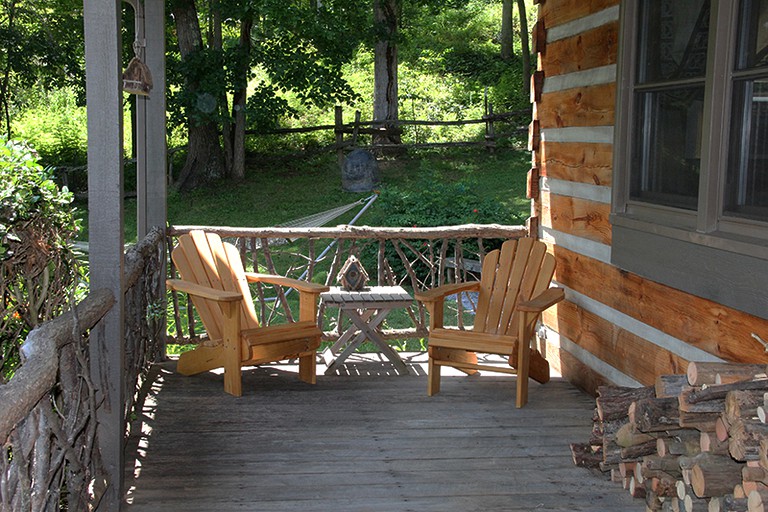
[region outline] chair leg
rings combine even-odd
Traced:
[[[242,394],[241,353],[239,311],[239,304],[235,302],[225,302],[222,307],[226,320],[224,324],[223,343],[224,391],[239,398]]]
[[[527,319],[523,316],[520,320],[521,324],[519,338],[517,360],[517,366],[516,407],[521,408],[527,404],[528,400],[528,389],[530,358],[530,341],[527,330],[524,326]]]
[[[299,360],[299,377],[301,381],[311,384],[316,384],[316,354],[313,350],[311,353],[300,355]]]
[[[441,365],[435,363],[433,358],[430,354],[428,361],[428,387],[427,392],[428,396],[432,396],[440,392],[441,369]]]

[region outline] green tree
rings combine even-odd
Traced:
[[[40,86],[47,89],[75,86],[82,95],[84,83],[84,62],[82,10],[82,1],[68,0],[1,0],[0,5],[0,45],[4,50],[0,55],[0,108],[2,112],[0,127],[9,139],[12,135],[11,130],[13,113],[24,105],[19,104],[24,96],[23,91],[34,86]]]
[[[189,142],[187,159],[177,181],[177,188],[192,188],[212,178],[227,177],[242,179],[244,175],[245,131],[249,128],[271,127],[288,108],[278,92],[293,91],[303,104],[321,107],[350,100],[355,96],[342,75],[342,65],[350,60],[365,34],[358,29],[366,16],[354,0],[328,0],[321,3],[295,0],[171,0],[179,50],[177,62],[170,65],[169,76],[184,84],[174,98],[184,110],[188,129]],[[265,79],[256,80],[256,71],[262,71]]]

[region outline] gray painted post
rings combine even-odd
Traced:
[[[87,110],[88,122],[89,255],[91,289],[107,288],[111,290],[116,300],[115,305],[105,319],[91,331],[90,342],[91,378],[96,388],[98,449],[108,478],[108,486],[97,510],[104,511],[119,511],[123,493],[124,381],[124,298],[122,282],[124,260],[123,245],[123,133],[121,75],[121,0],[84,0],[84,13]]]
[[[145,213],[144,221],[139,224],[138,229],[139,239],[143,238],[154,226],[165,230],[167,223],[167,157],[166,112],[165,48],[165,0],[145,0],[145,17],[146,61],[153,78],[153,89],[145,102],[147,107],[146,116],[146,137],[144,144],[146,148],[147,167],[145,191],[139,194],[139,199],[145,206],[139,205]],[[157,270],[165,277],[166,271],[166,260],[164,256],[161,267]],[[165,279],[161,279],[161,297],[165,297]],[[165,354],[165,339],[162,341],[162,353]]]
[[[141,107],[138,111],[140,119],[136,131],[138,152],[141,156],[137,174],[138,238],[142,238],[154,227],[165,229],[167,218],[166,196],[167,192],[167,168],[165,73],[165,8],[163,0],[144,0],[143,32],[146,43],[143,60],[150,70],[153,80],[153,88],[148,97],[136,97]]]

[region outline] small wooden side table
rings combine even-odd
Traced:
[[[408,374],[407,367],[396,351],[382,338],[379,327],[392,309],[409,307],[414,300],[401,286],[372,286],[356,291],[345,290],[339,287],[332,287],[329,291],[320,294],[320,301],[328,307],[340,308],[351,320],[352,324],[331,347],[322,353],[328,368],[324,374],[333,374],[355,350],[367,339],[373,342],[402,375]]]

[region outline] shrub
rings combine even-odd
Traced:
[[[450,226],[464,224],[517,224],[521,222],[496,199],[478,194],[475,180],[469,175],[455,181],[444,181],[444,175],[433,170],[425,169],[418,173],[418,178],[408,188],[386,187],[382,190],[376,204],[377,216],[372,214],[371,224],[381,226],[406,227],[423,227]],[[405,269],[394,248],[387,244],[386,256],[398,280],[405,277]],[[365,267],[369,269],[377,268],[376,246],[370,245],[362,252],[361,258]],[[478,249],[477,240],[465,240],[461,246],[467,258],[475,259]],[[412,267],[420,279],[425,279],[429,272],[428,268],[418,260]],[[411,246],[425,248],[430,243],[425,240],[414,240]],[[484,245],[486,250],[496,248],[493,240]],[[454,248],[450,247],[448,254],[453,255]]]
[[[72,194],[54,183],[50,171],[41,167],[37,161],[38,155],[21,142],[0,140],[0,297],[2,304],[0,311],[0,382],[10,378],[18,362],[18,348],[21,341],[30,330],[42,322],[57,316],[66,308],[77,279],[77,260],[69,245],[79,227],[71,207]]]

